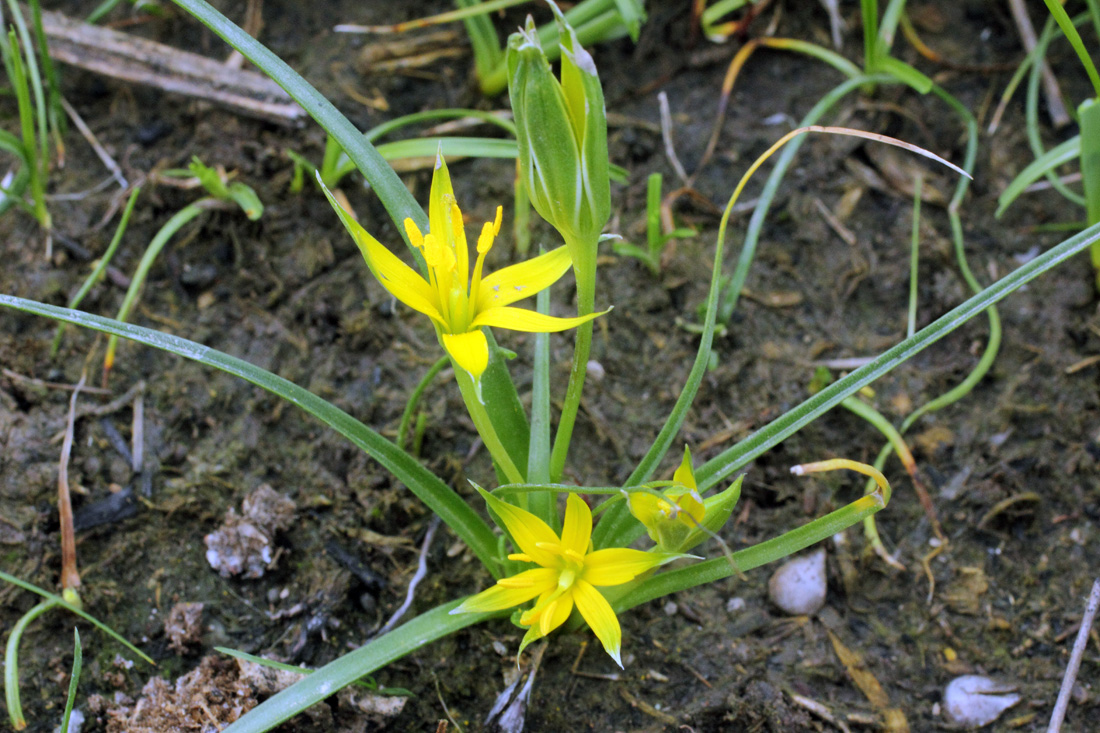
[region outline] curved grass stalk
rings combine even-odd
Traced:
[[[782,137],[755,160],[742,177],[731,196],[719,225],[711,286],[708,296],[706,316],[699,351],[677,402],[650,449],[625,483],[627,487],[636,485],[645,481],[665,454],[693,401],[709,360],[717,312],[720,274],[726,227],[733,207],[751,176],[774,154],[786,145],[788,149],[802,139],[803,133],[812,132],[860,137],[901,147],[947,165],[965,176],[969,174],[939,157],[909,144],[880,135],[847,128],[824,127],[812,125],[793,130]],[[625,506],[611,508],[592,533],[595,547],[626,546],[642,533],[642,529],[636,522],[632,522]]]
[[[1081,154],[1081,136],[1077,135],[1044,152],[1030,163],[1011,181],[998,198],[998,206],[994,215],[999,218],[1011,203],[1024,193],[1025,189],[1041,177],[1055,175],[1054,171],[1060,166],[1078,159]]]
[[[616,612],[621,612],[651,600],[729,577],[738,571],[744,572],[788,556],[849,527],[885,507],[889,502],[891,494],[890,485],[878,470],[864,464],[844,459],[826,461],[792,467],[791,472],[798,475],[816,472],[843,469],[854,470],[874,477],[877,483],[876,490],[827,515],[772,539],[733,553],[731,557],[724,556],[649,577],[620,597],[610,602]]]
[[[146,249],[132,278],[116,318],[119,322],[126,322],[139,296],[150,269],[158,256],[170,239],[187,224],[204,212],[215,199],[205,198],[185,207],[172,216],[158,231]],[[112,335],[108,341],[103,367],[105,379],[114,364],[118,341],[118,335]]]
[[[1049,17],[1042,33],[1039,37],[1034,50],[1035,56],[1029,75],[1025,103],[1025,127],[1029,145],[1036,159],[1043,157],[1046,152],[1043,144],[1039,127],[1038,102],[1042,66],[1041,59],[1045,58],[1048,47],[1054,36],[1055,22]],[[1064,197],[1077,205],[1084,207],[1086,203],[1085,197],[1070,189],[1050,170],[1044,174],[1054,189]],[[1084,22],[1085,16],[1080,16],[1074,19],[1075,25]]]
[[[105,252],[98,260],[92,271],[68,304],[69,309],[76,309],[94,285],[99,282],[116,251],[126,230],[131,215],[140,191],[140,187],[135,187],[125,207],[114,235]],[[50,351],[51,358],[55,358],[58,352],[64,332],[64,324],[58,324]]]
[[[795,139],[779,155],[764,185],[747,227],[741,251],[733,273],[726,284],[721,299],[718,321],[723,324],[728,323],[736,307],[751,265],[755,257],[755,253],[769,210],[787,170],[805,139]],[[889,75],[860,76],[853,77],[842,83],[821,98],[799,123],[801,127],[815,124],[845,96],[860,87],[871,83],[882,84],[898,83]]]
[[[0,293],[0,305],[74,324],[122,337],[178,355],[242,378],[301,408],[338,432],[370,455],[414,493],[457,534],[492,573],[500,571],[496,561],[497,543],[493,532],[479,515],[464,502],[458,494],[404,451],[378,433],[330,403],[289,381],[245,361],[194,342],[171,335],[78,311],[53,306]]]
[[[26,728],[26,721],[22,711],[19,686],[19,663],[18,658],[19,646],[23,635],[29,625],[40,616],[57,606],[53,601],[43,601],[28,610],[16,623],[11,630],[6,647],[4,680],[5,690],[5,697],[10,720],[15,730],[22,730]]]
[[[0,579],[41,596],[44,600],[25,613],[11,630],[6,646],[4,675],[5,697],[10,719],[14,728],[19,731],[27,727],[22,712],[19,690],[19,675],[18,652],[22,637],[29,624],[43,614],[53,609],[65,609],[85,619],[110,636],[148,663],[155,666],[155,662],[112,629],[80,608],[67,602],[60,596],[47,591],[0,570]],[[73,688],[71,683],[70,688],[70,698]],[[74,670],[74,676],[79,675]]]

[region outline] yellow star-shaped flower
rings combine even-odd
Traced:
[[[521,552],[507,556],[512,560],[533,563],[540,566],[500,580],[492,587],[469,598],[450,613],[479,612],[503,610],[537,598],[535,605],[520,615],[519,624],[530,627],[521,643],[521,650],[532,642],[547,635],[565,622],[575,606],[607,651],[620,667],[621,627],[611,606],[596,587],[625,584],[644,572],[682,556],[674,553],[617,548],[591,551],[592,514],[588,506],[577,494],[569,494],[560,538],[543,520],[533,514],[498,499],[479,489],[496,518],[502,523]]]
[[[534,295],[556,282],[571,266],[570,254],[564,246],[524,262],[509,266],[487,275],[483,274],[484,260],[501,228],[502,208],[497,208],[495,221],[484,224],[476,245],[477,256],[471,273],[468,248],[461,212],[456,202],[448,170],[442,155],[437,155],[429,201],[429,231],[423,234],[411,219],[405,218],[404,225],[411,243],[423,253],[429,272],[427,280],[397,257],[373,237],[325,191],[335,210],[359,247],[371,271],[386,290],[407,306],[429,317],[435,325],[441,344],[457,365],[477,380],[487,367],[489,358],[488,344],[481,327],[497,327],[526,332],[555,332],[569,329],[593,319],[602,313],[570,318],[558,318],[511,306],[515,302]]]

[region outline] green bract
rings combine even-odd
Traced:
[[[507,56],[509,92],[515,119],[523,179],[535,209],[562,234],[578,269],[594,259],[598,238],[610,216],[609,167],[604,99],[596,68],[590,54],[581,47],[574,31],[555,6],[554,10],[561,30],[561,80],[555,77],[539,42],[533,20],[529,16],[526,28],[509,37]]]

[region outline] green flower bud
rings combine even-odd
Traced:
[[[555,78],[539,41],[533,21],[529,16],[526,28],[509,37],[507,56],[508,85],[517,131],[521,172],[531,202],[540,215],[558,230],[569,247],[575,266],[594,261],[598,239],[610,216],[609,168],[604,98],[595,65],[590,54],[581,47],[574,30],[551,1],[561,32],[561,79]]]
[[[629,510],[645,527],[650,537],[661,551],[676,553],[686,553],[716,532],[726,523],[739,499],[742,477],[739,477],[727,490],[703,500],[698,494],[689,449],[685,446],[684,458],[673,479],[675,485],[663,492],[661,496],[642,491],[626,492]]]

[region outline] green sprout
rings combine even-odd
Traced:
[[[186,206],[171,217],[158,231],[148,245],[131,280],[116,318],[124,322],[128,319],[139,298],[150,269],[167,243],[186,225],[207,211],[216,208],[238,208],[253,222],[262,216],[263,206],[252,188],[238,181],[229,181],[224,170],[207,167],[196,155],[186,170],[171,170],[164,173],[166,177],[182,178],[193,177],[209,195]],[[118,337],[111,337],[108,341],[103,367],[104,381],[114,365],[118,341]]]
[[[1100,34],[1100,9],[1095,2],[1089,2],[1089,12],[1071,20],[1063,6],[1054,0],[1045,0],[1051,16],[1040,42],[1020,67],[1020,75],[1030,66],[1031,76],[1028,93],[1028,125],[1029,139],[1037,157],[1006,188],[999,198],[996,216],[1000,216],[1015,199],[1040,177],[1045,176],[1063,196],[1085,207],[1086,215],[1085,227],[1100,222],[1100,76],[1076,27],[1090,18]],[[1052,37],[1054,23],[1070,43],[1089,79],[1095,96],[1087,98],[1080,103],[1076,111],[1080,130],[1079,134],[1048,151],[1043,151],[1039,138],[1034,110],[1040,67]],[[1079,160],[1083,197],[1072,192],[1053,174],[1057,168],[1075,160]],[[1095,275],[1095,288],[1100,292],[1100,247],[1093,247],[1090,252]]]
[[[695,236],[696,232],[689,228],[672,228],[671,223],[671,209],[666,209],[662,199],[662,176],[658,173],[651,173],[647,180],[646,219],[646,234],[647,242],[645,248],[626,242],[614,242],[612,246],[615,253],[640,260],[655,276],[660,272],[663,254],[668,243],[673,240]]]

